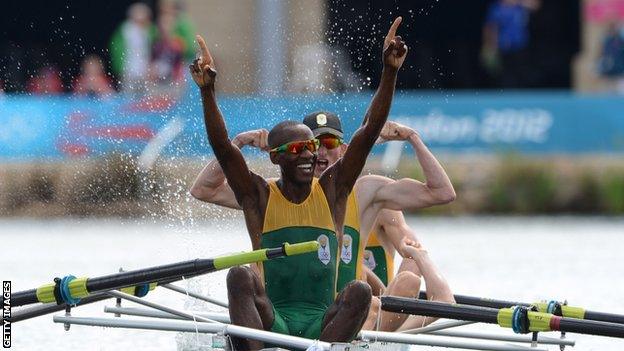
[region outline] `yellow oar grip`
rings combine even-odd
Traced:
[[[540,331],[551,331],[550,326],[550,321],[553,316],[554,315],[550,314],[541,312],[528,311],[529,326],[529,330],[533,332]]]
[[[89,293],[86,286],[87,280],[89,278],[83,277],[79,278],[77,278],[73,280],[68,284],[71,297],[75,299],[77,298],[81,298],[85,297],[89,295]]]
[[[268,250],[277,250],[275,249],[262,249],[250,252],[246,252],[222,257],[214,258],[213,263],[214,267],[218,270],[235,266],[268,260],[267,254]],[[285,254],[289,256],[301,254],[318,250],[319,244],[315,241],[302,242],[304,243],[291,244],[285,243],[284,248]]]
[[[565,305],[561,306],[562,315],[563,317],[579,319],[584,319],[585,315],[585,309],[578,307],[569,306]],[[538,311],[542,312],[546,312],[548,308],[548,302],[538,302],[533,304],[538,308]]]
[[[552,314],[544,313],[540,312],[528,311],[527,315],[529,320],[529,330],[533,332],[538,331],[551,331],[550,326],[550,321],[553,316]],[[506,328],[512,328],[512,317],[514,308],[504,308],[499,310],[497,317],[497,321],[500,326]]]
[[[42,303],[47,303],[56,302],[56,300],[54,294],[55,283],[50,283],[41,286],[37,288],[36,292],[37,300]]]
[[[285,243],[284,245],[285,251],[288,256],[306,253],[310,252],[317,251],[319,247],[319,243],[316,241],[311,241],[307,242],[293,244]]]
[[[575,318],[580,319],[584,319],[585,317],[585,309],[579,307],[565,306],[565,305],[560,307],[562,307],[562,313],[563,317]]]
[[[214,267],[218,270],[235,266],[256,262],[263,261],[267,259],[266,253],[266,249],[262,249],[264,250],[259,250],[237,254],[221,257],[215,258],[213,261]]]

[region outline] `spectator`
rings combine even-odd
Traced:
[[[74,92],[79,95],[98,96],[102,96],[111,94],[115,91],[112,87],[110,79],[106,76],[102,62],[98,55],[88,55],[83,61],[81,67],[81,73],[75,81],[74,84]]]
[[[500,82],[502,87],[511,88],[525,87],[528,83],[527,78],[531,76],[527,64],[529,60],[528,54],[529,40],[529,13],[539,8],[540,4],[539,0],[497,0],[489,7],[483,32],[483,43],[482,58],[486,67],[491,71],[495,71],[500,68]]]
[[[169,13],[164,13],[159,16],[158,23],[158,33],[152,47],[151,76],[153,81],[157,87],[165,87],[172,86],[172,83],[181,81],[183,77],[183,55],[184,43],[181,38],[174,34],[175,17]]]
[[[599,74],[608,78],[616,78],[624,75],[624,28],[615,22],[609,24],[606,35],[604,39],[600,58],[599,59]]]
[[[135,94],[144,94],[146,89],[145,80],[147,76],[151,54],[150,49],[155,33],[155,29],[151,20],[152,13],[149,7],[142,3],[134,3],[129,7],[127,15],[127,20],[122,23],[115,32],[111,40],[110,47],[111,60],[113,72],[121,79],[121,87],[123,91]]]
[[[45,66],[41,68],[37,74],[29,79],[27,86],[27,92],[35,94],[47,94],[51,95],[63,93],[63,87],[59,71],[55,66]]]
[[[173,33],[181,38],[184,44],[184,59],[191,62],[195,57],[195,37],[196,31],[192,23],[186,14],[184,3],[181,1],[164,0],[160,2],[159,11],[159,16],[168,13],[173,15],[175,19]]]

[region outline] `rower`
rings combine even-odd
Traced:
[[[428,294],[437,300],[448,302],[452,300],[452,295],[448,285],[432,264],[424,250],[419,251],[418,257],[413,258],[412,247],[421,248],[414,235],[406,224],[402,213],[396,209],[417,209],[450,202],[456,197],[450,181],[444,170],[413,129],[389,120],[380,133],[380,141],[399,140],[408,140],[413,147],[426,178],[426,184],[410,179],[403,179],[395,181],[385,177],[367,175],[359,178],[348,200],[345,232],[351,228],[356,228],[354,237],[358,239],[359,245],[352,246],[357,252],[358,260],[351,262],[341,259],[340,266],[339,281],[349,281],[355,277],[367,280],[378,296],[381,292],[394,296],[417,297],[423,270],[428,273],[425,277]],[[342,126],[339,117],[331,112],[320,111],[308,115],[303,122],[310,127],[321,144],[315,175],[320,176],[326,168],[337,162],[348,148],[342,141]],[[379,329],[385,331],[393,331],[398,329],[406,319],[406,315],[382,312]],[[389,192],[386,196],[413,195],[404,201],[394,198],[387,200],[380,205],[378,199],[389,188],[388,184],[395,188],[395,193]],[[394,271],[393,258],[396,250],[405,258],[400,271],[392,283]],[[362,268],[367,266],[376,268],[378,272],[385,272],[385,276],[380,274],[383,285],[372,283],[376,280]],[[376,299],[364,328],[372,329],[375,325],[377,300]],[[371,233],[380,247],[369,251],[364,249],[365,243],[371,243]],[[371,196],[371,192],[375,194],[374,200],[369,203],[365,200]],[[423,269],[418,266],[417,261],[424,265]],[[417,323],[421,320],[414,320],[407,324]],[[429,323],[433,320],[429,318],[424,322]],[[379,205],[387,208],[379,209]]]
[[[425,184],[412,180],[404,179],[396,182],[388,178],[376,176],[363,176],[359,178],[353,191],[348,197],[344,229],[345,237],[340,252],[338,291],[355,278],[366,279],[378,296],[382,292],[395,296],[416,297],[420,287],[420,277],[424,275],[428,294],[436,300],[448,302],[453,300],[446,282],[431,263],[427,255],[422,264],[426,266],[421,269],[406,250],[405,237],[419,247],[417,239],[407,225],[401,212],[389,209],[379,210],[378,203],[395,208],[422,208],[451,201],[454,197],[454,190],[443,169],[413,130],[394,122],[387,122],[380,135],[381,141],[410,139],[427,180]],[[305,117],[303,123],[310,127],[320,142],[315,176],[320,177],[326,169],[339,160],[348,148],[342,141],[343,133],[340,120],[336,114],[320,110]],[[191,194],[200,200],[234,208],[240,208],[227,184],[219,167],[213,160],[202,170],[191,190]],[[393,273],[393,256],[383,259],[368,254],[369,260],[365,259],[364,243],[368,240],[368,232],[377,233],[379,242],[385,250],[393,255],[396,251],[405,258],[396,279],[389,279]],[[238,134],[232,143],[241,148],[248,145],[266,149],[268,132],[264,130],[255,130]],[[386,312],[382,312],[380,330],[392,331],[399,328],[408,316]],[[377,262],[378,268],[386,262],[386,281],[382,283],[374,274],[365,274],[365,262]],[[370,329],[375,326],[378,300],[374,300],[370,315],[364,327]],[[434,319],[428,318],[424,322],[429,323]],[[390,198],[395,201],[383,201]],[[380,283],[374,284],[373,279]]]
[[[384,209],[378,216],[364,253],[364,271],[366,275],[366,280],[372,288],[374,295],[384,295],[405,296],[413,291],[414,287],[411,282],[402,277],[408,272],[422,278],[426,285],[426,294],[430,300],[449,303],[455,303],[453,295],[447,282],[429,256],[428,251],[424,249],[413,231],[407,224],[402,212]],[[404,318],[397,318],[395,313],[382,311],[380,330],[399,331],[423,327],[433,322],[436,318],[414,315]],[[394,259],[397,252],[403,257],[396,277],[393,276],[394,270]],[[371,309],[378,307],[376,299]]]
[[[281,122],[271,130],[267,137],[271,162],[280,166],[280,177],[277,181],[264,179],[249,170],[239,149],[230,143],[221,113],[217,105],[214,88],[215,72],[214,62],[202,38],[197,38],[203,55],[190,66],[192,77],[201,90],[205,123],[210,143],[238,203],[243,210],[253,248],[286,241],[301,242],[312,237],[325,245],[316,253],[282,260],[275,265],[260,265],[261,278],[249,268],[230,269],[227,280],[230,318],[234,324],[328,341],[349,341],[357,334],[365,320],[371,299],[370,286],[361,282],[351,280],[334,300],[337,280],[337,254],[342,241],[347,199],[387,118],[393,96],[397,73],[406,56],[407,46],[395,33],[401,21],[400,16],[393,23],[384,42],[383,57],[384,66],[379,87],[366,114],[365,121],[354,137],[351,146],[341,161],[329,167],[319,179],[313,177],[317,156],[318,141],[308,127],[300,123],[289,121]],[[239,349],[256,349],[262,347],[262,343],[246,340],[235,340]]]

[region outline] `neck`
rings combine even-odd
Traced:
[[[277,181],[277,185],[280,190],[285,198],[291,202],[297,204],[302,203],[309,195],[311,191],[311,183],[297,183],[288,181],[282,177]]]

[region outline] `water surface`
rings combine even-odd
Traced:
[[[467,218],[430,218],[412,217],[407,221],[415,230],[456,293],[531,302],[544,299],[568,300],[572,304],[594,310],[624,314],[624,257],[624,219],[559,217]],[[120,267],[131,269],[153,266],[192,258],[207,257],[251,249],[241,218],[220,219],[214,221],[183,223],[110,219],[100,220],[54,220],[0,219],[0,237],[2,248],[0,278],[13,281],[13,292],[36,287],[52,280],[56,275],[95,276],[116,272]],[[52,316],[45,316],[13,325],[13,350],[63,350],[72,349],[95,350],[114,350],[134,348],[145,350],[173,350],[177,348],[176,333],[73,326],[69,332],[64,331],[62,325],[52,323]],[[178,284],[226,300],[225,271]],[[576,335],[577,350],[620,350],[624,348],[623,340]],[[150,300],[183,309],[189,302],[185,296],[161,289],[149,293]],[[111,317],[103,313],[103,306],[113,304],[109,301],[73,309],[74,316]],[[499,330],[495,327],[473,326],[472,329]],[[207,306],[213,310],[222,310],[216,306]]]

